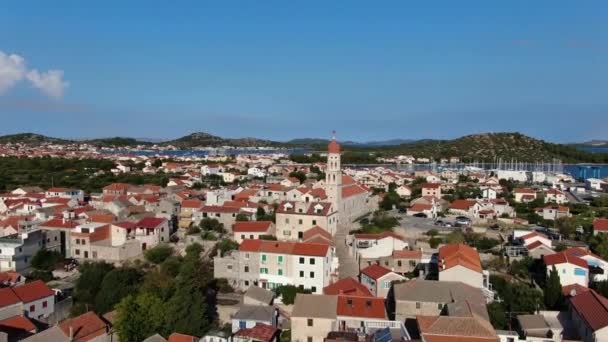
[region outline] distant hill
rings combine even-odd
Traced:
[[[593,140],[585,142],[581,143],[579,143],[571,144],[576,146],[591,147],[608,147],[608,140]]]
[[[572,146],[552,143],[537,139],[518,133],[486,133],[465,136],[451,140],[424,140],[388,147],[374,148],[378,152],[391,155],[397,154],[412,155],[416,157],[448,158],[453,156],[468,161],[491,161],[500,158],[506,161],[511,159],[524,162],[544,161],[549,162],[554,158],[559,159],[566,163],[591,162],[601,163],[608,162],[608,155],[602,154],[595,154],[582,151]]]
[[[0,144],[15,143],[19,143],[31,145],[35,145],[53,143],[61,144],[70,142],[69,140],[54,138],[45,136],[40,134],[32,133],[18,133],[20,134],[15,134],[0,136]]]
[[[238,138],[234,139],[230,138],[224,138],[203,132],[196,132],[180,138],[160,143],[162,145],[171,145],[182,149],[198,147],[215,147],[224,146],[247,147],[274,146],[282,146],[287,144],[262,139],[252,138]]]
[[[409,143],[415,142],[417,140],[407,139],[390,139],[392,140],[374,141],[365,142],[347,141],[339,141],[340,144],[344,146],[360,146],[364,147],[383,146],[391,146]],[[310,146],[317,145],[324,145],[329,143],[329,139],[313,138],[301,138],[299,139],[293,139],[286,142],[287,144],[296,145]]]
[[[83,140],[78,142],[99,146],[108,147],[112,146],[119,147],[135,146],[142,145],[152,145],[152,143],[147,141],[138,140],[134,138],[120,137],[114,137],[110,138],[104,138]]]

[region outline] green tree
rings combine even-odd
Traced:
[[[196,336],[203,336],[210,326],[211,319],[210,314],[209,301],[207,295],[210,281],[209,274],[213,274],[209,270],[204,268],[196,249],[191,249],[184,259],[183,263],[176,281],[175,293],[167,303],[166,316],[166,330]]]
[[[123,298],[130,294],[137,292],[138,286],[142,277],[140,271],[134,268],[126,267],[121,267],[108,272],[101,283],[100,289],[96,296],[95,303],[95,308],[97,312],[103,314],[113,310],[114,306]]]
[[[249,216],[243,213],[238,213],[235,219],[238,222],[242,222],[249,221]]]
[[[204,218],[200,221],[199,225],[202,230],[207,231],[213,231],[222,234],[225,232],[224,225],[217,220],[218,219],[210,218]]]
[[[544,291],[544,302],[546,307],[550,309],[557,309],[561,307],[562,297],[562,288],[560,280],[559,274],[555,266],[553,266],[549,274]]]
[[[446,243],[452,244],[457,243],[462,243],[466,240],[465,239],[464,235],[461,230],[455,230],[451,232],[446,236]]]
[[[218,251],[219,249],[221,256],[225,255],[229,251],[238,249],[239,245],[238,243],[232,240],[228,239],[222,239],[217,245]]]
[[[130,295],[124,298],[117,306],[117,311],[114,326],[121,341],[142,341],[156,333],[160,333],[166,335],[168,331],[165,328],[165,315],[166,305],[164,301],[150,293],[142,293],[136,296]]]
[[[291,171],[293,172],[289,173],[289,177],[293,177],[297,178],[300,182],[300,183],[304,183],[306,180],[306,174],[305,174],[301,171]]]
[[[201,232],[201,228],[197,226],[193,225],[194,226],[190,226],[187,231],[187,235],[193,235],[200,234]]]
[[[101,287],[104,277],[115,268],[111,265],[104,262],[88,262],[83,264],[79,268],[80,276],[76,282],[74,293],[74,298],[76,302],[83,305],[94,306],[96,297]]]
[[[497,302],[493,302],[487,306],[488,314],[493,327],[498,330],[503,330],[507,328],[507,319],[505,313],[505,309],[501,303]]]
[[[60,252],[43,249],[40,249],[34,256],[31,262],[31,266],[36,269],[44,271],[51,271],[55,269],[57,265],[63,261],[64,259],[63,255]]]
[[[148,250],[144,254],[146,260],[155,264],[160,264],[172,255],[174,251],[170,245],[166,244],[160,244]]]
[[[282,298],[282,302],[287,305],[294,304],[297,293],[312,293],[310,290],[301,288],[302,287],[298,287],[291,285],[284,285],[276,288],[275,293]]]

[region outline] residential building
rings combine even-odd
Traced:
[[[554,266],[559,274],[561,285],[565,286],[574,284],[578,284],[582,286],[588,287],[589,283],[589,268],[587,262],[579,257],[571,255],[562,252],[544,256],[543,260],[547,268],[547,275],[548,277]]]
[[[291,201],[284,201],[278,207],[276,213],[276,221],[277,239],[288,240],[299,240],[303,238],[304,232],[316,226],[323,228],[333,236],[336,232],[338,221],[338,213],[330,202],[321,202],[311,203]]]
[[[564,192],[560,190],[553,188],[546,191],[545,192],[545,203],[549,203],[564,204],[568,202],[568,201]]]
[[[456,281],[437,281],[425,280],[416,278],[402,283],[395,284],[392,297],[387,298],[389,314],[397,320],[402,321],[408,318],[414,318],[419,315],[439,315],[447,304],[466,301],[470,303],[486,303],[484,295],[481,289]]]
[[[569,313],[571,314],[572,320],[583,342],[597,342],[608,341],[608,299],[602,296],[593,290],[591,290],[576,295],[569,299]]]
[[[396,282],[406,280],[406,278],[382,266],[374,264],[365,268],[360,271],[360,280],[363,285],[367,287],[374,296],[379,297],[386,298],[392,286],[393,282]]]
[[[275,235],[275,224],[271,221],[244,221],[242,222],[237,222],[232,226],[233,236],[234,240],[240,244],[244,239],[259,239],[260,235],[273,236]]]
[[[442,197],[441,188],[441,184],[437,183],[424,183],[421,188],[422,190],[421,196],[423,197],[428,196],[432,196],[436,198],[440,198]]]
[[[450,244],[440,247],[437,260],[439,272],[439,281],[459,281],[474,287],[489,290],[489,273],[483,271],[479,255],[477,251],[473,248],[463,244]]]
[[[306,243],[279,241],[254,240],[244,239],[238,250],[229,255],[216,257],[214,261],[214,277],[227,279],[237,287],[244,290],[253,285],[257,285],[263,288],[272,289],[282,285],[293,285],[311,290],[314,293],[321,293],[323,288],[330,283],[331,275],[334,271],[332,267],[333,259],[332,249],[329,244]]]
[[[240,329],[251,328],[260,323],[276,327],[278,320],[278,311],[274,306],[264,305],[256,305],[242,304],[237,312],[232,317],[232,332],[235,333]]]
[[[537,197],[537,193],[534,189],[526,188],[516,188],[513,190],[514,200],[515,202],[520,203],[527,203],[532,201],[536,199]]]

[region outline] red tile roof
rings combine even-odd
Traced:
[[[449,208],[451,209],[462,210],[468,210],[477,203],[473,200],[466,200],[462,199],[464,200],[456,200],[450,204]]]
[[[270,227],[273,223],[272,221],[247,221],[243,222],[236,222],[233,226],[233,232],[267,232]]]
[[[440,188],[441,184],[437,183],[426,183],[422,184],[422,186],[423,190],[424,188],[435,189]]]
[[[167,220],[163,218],[151,217],[146,217],[137,222],[136,226],[148,229],[155,229],[166,221]]]
[[[178,333],[172,333],[168,338],[167,342],[198,342],[199,338],[189,335],[182,334]]]
[[[65,220],[60,218],[56,218],[43,223],[40,226],[43,228],[57,228],[72,229],[79,225],[78,224],[78,223],[74,221],[70,220]]]
[[[330,233],[324,229],[318,226],[315,226],[303,232],[303,240],[308,240],[317,235],[321,236],[326,239],[331,241],[332,237]]]
[[[366,297],[373,297],[369,289],[359,282],[351,277],[341,279],[335,283],[329,285],[323,288],[323,294],[328,295],[340,295],[340,294],[357,296]]]
[[[332,139],[328,145],[328,152],[331,153],[340,153],[340,146],[335,139]]]
[[[343,186],[342,189],[342,198],[346,198],[360,194],[367,193],[368,191],[360,186],[355,184],[356,185]]]
[[[70,328],[72,329],[73,337],[73,341],[88,341],[93,339],[106,333],[106,323],[98,316],[94,312],[90,311],[79,316],[64,321],[59,324],[59,327],[66,336],[70,337]]]
[[[386,319],[386,315],[384,299],[385,298],[352,296],[344,295],[339,295],[337,302],[337,309],[336,311],[338,316],[343,316],[367,318],[380,319]]]
[[[593,230],[595,231],[608,232],[608,219],[598,218],[599,219],[595,219],[593,223]]]
[[[184,200],[181,202],[181,206],[182,208],[197,209],[202,208],[204,204],[202,201],[198,200]]]
[[[14,316],[0,321],[0,331],[3,328],[8,328],[12,330],[20,330],[28,332],[36,332],[36,327],[28,318],[21,316]]]
[[[239,336],[248,337],[258,341],[268,342],[272,341],[274,336],[278,333],[279,329],[275,327],[261,323],[257,323],[254,327],[250,328],[243,328],[239,330],[235,333],[235,336]]]
[[[49,287],[41,280],[37,280],[12,288],[12,289],[19,299],[25,303],[29,303],[36,300],[48,297],[54,296],[53,290]]]
[[[395,233],[391,232],[382,232],[384,233],[372,234],[356,234],[354,235],[355,239],[368,240],[377,240],[382,239],[388,237],[392,237],[396,239],[404,241],[403,240],[405,239],[403,237]]]
[[[373,264],[361,270],[360,273],[365,275],[371,278],[376,280],[387,274],[391,272],[391,270],[382,266],[375,264]]]
[[[579,315],[594,332],[605,327],[608,326],[608,299],[604,297],[592,290],[591,290],[570,298],[570,301],[575,310]]]
[[[19,303],[21,301],[17,295],[15,294],[11,288],[0,288],[0,308],[1,308]]]
[[[278,241],[256,240],[246,239],[239,245],[239,251],[260,252],[269,253],[284,254],[301,255],[322,257],[326,256],[329,248],[329,244],[304,243],[294,242]]]
[[[515,188],[514,191],[514,193],[532,194],[536,194],[536,191],[532,189],[528,188]]]
[[[474,248],[461,244],[449,244],[439,248],[439,262],[440,272],[459,265],[468,268],[477,272],[481,272],[482,270],[480,258],[478,253]]]
[[[413,204],[408,210],[408,211],[413,212],[422,212],[426,210],[432,210],[433,206],[434,205],[430,204],[416,203],[417,204]]]
[[[223,213],[238,213],[241,209],[236,207],[218,206],[204,206],[201,210],[202,212]]]
[[[557,254],[547,255],[543,256],[544,263],[548,266],[566,263],[568,263],[587,269],[588,265],[586,261],[578,257],[574,256],[569,256],[562,252]]]

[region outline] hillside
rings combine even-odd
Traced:
[[[169,145],[184,149],[198,147],[215,147],[224,146],[247,147],[274,146],[283,146],[285,144],[268,140],[253,138],[239,138],[233,139],[216,136],[203,132],[197,132],[177,139],[164,142],[160,145]]]
[[[18,133],[20,134],[15,134],[0,136],[0,144],[15,143],[19,143],[31,145],[37,145],[42,144],[55,143],[60,144],[69,142],[69,140],[54,138],[34,133]]]
[[[97,146],[110,147],[112,146],[117,147],[121,147],[143,145],[152,145],[152,143],[145,141],[141,141],[133,138],[123,137],[113,137],[109,138],[103,138],[84,140],[79,142]]]
[[[597,163],[603,163],[608,162],[608,154],[595,154],[582,151],[574,147],[566,145],[551,143],[526,136],[519,133],[486,133],[482,134],[470,135],[451,140],[425,140],[388,147],[376,148],[360,148],[346,147],[345,150],[362,151],[369,151],[373,150],[385,155],[405,154],[417,157],[448,158],[453,156],[458,157],[465,161],[493,161],[500,157],[505,161],[512,159],[523,162],[550,161],[554,158],[560,159],[565,163],[576,163],[580,162]]]

